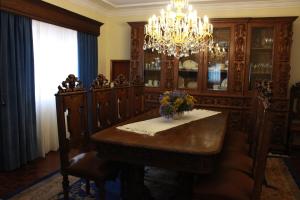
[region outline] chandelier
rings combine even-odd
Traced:
[[[178,58],[192,54],[199,53],[199,51],[203,50],[209,46],[212,40],[213,26],[209,22],[207,15],[202,18],[197,16],[197,11],[193,10],[192,6],[188,4],[188,0],[171,0],[167,6],[166,11],[162,9],[159,16],[154,15],[149,18],[148,22],[145,26],[145,33],[144,50],[149,49],[155,50],[159,53],[163,53],[169,56],[173,55]]]

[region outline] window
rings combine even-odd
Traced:
[[[32,20],[33,41],[35,72],[35,94],[36,108],[37,128],[38,140],[40,153],[43,157],[48,152],[52,150],[57,150],[59,146],[58,141],[55,98],[54,94],[58,91],[57,86],[65,79],[68,74],[74,74],[78,76],[77,34],[77,32],[73,30],[61,27],[38,21]]]

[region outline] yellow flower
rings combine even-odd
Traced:
[[[167,105],[168,104],[170,100],[169,96],[164,96],[161,100],[161,102],[160,100],[161,105]]]
[[[174,106],[176,110],[178,109],[183,102],[183,99],[181,98],[177,98],[174,103]]]
[[[194,99],[194,97],[190,95],[187,95],[186,97],[186,101],[188,105],[194,105],[195,101],[196,103],[196,99]]]

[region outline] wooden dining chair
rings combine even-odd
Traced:
[[[131,109],[132,105],[131,103],[130,86],[128,81],[123,74],[121,74],[117,76],[117,78],[113,81],[114,89],[114,94],[116,101],[115,100],[116,116],[116,121],[117,123],[122,122],[130,118],[131,114]]]
[[[253,103],[255,106],[255,115],[253,119],[255,119],[251,125],[253,129],[249,137],[251,137],[251,141],[247,147],[249,151],[242,150],[239,148],[228,148],[232,143],[225,142],[225,147],[224,147],[220,161],[220,166],[227,168],[233,168],[244,172],[250,175],[252,174],[253,166],[253,160],[257,157],[255,152],[257,147],[259,136],[259,128],[261,124],[262,115],[264,111],[264,107],[263,103],[261,99],[269,98],[272,92],[272,82],[257,82],[255,101]],[[228,139],[226,137],[225,141]]]
[[[112,88],[111,88],[107,78],[103,75],[99,74],[95,80],[93,82],[90,90],[92,98],[92,107],[91,112],[92,110],[93,124],[93,133],[102,130],[111,126],[115,123],[116,117],[116,99],[114,96],[114,92]]]
[[[292,150],[292,148],[300,148],[300,82],[297,83],[291,87],[290,94],[289,116],[289,121],[288,125],[289,129],[289,150]]]
[[[261,192],[262,185],[264,181],[264,177],[266,165],[267,156],[269,149],[271,137],[271,123],[269,118],[269,114],[270,102],[266,97],[265,99],[258,99],[260,100],[264,108],[261,116],[257,116],[261,122],[259,128],[258,140],[258,144],[256,147],[256,158],[254,161],[253,169],[252,173],[253,177],[251,177],[241,171],[230,168],[219,168],[217,172],[212,175],[212,176],[200,181],[194,185],[193,194],[193,199],[196,200],[251,200],[259,200]]]
[[[69,195],[69,186],[68,175],[79,177],[86,179],[86,192],[89,193],[90,185],[88,180],[94,180],[99,189],[100,198],[104,199],[105,193],[104,184],[105,180],[115,177],[116,172],[110,163],[100,159],[95,151],[88,151],[89,135],[87,122],[88,118],[87,107],[87,94],[83,87],[82,89],[81,82],[71,73],[62,84],[62,85],[58,87],[59,91],[55,94],[56,100],[56,107],[58,131],[61,168],[61,173],[63,177],[63,181],[62,183],[64,195],[64,199],[68,199]],[[70,154],[75,154],[75,156],[71,158]]]

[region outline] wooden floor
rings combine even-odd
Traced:
[[[60,165],[59,156],[58,152],[51,152],[47,154],[46,158],[41,158],[37,159],[18,169],[10,172],[0,172],[0,198],[4,198],[6,196],[32,184],[44,177],[58,170]]]
[[[0,198],[4,198],[6,196],[31,185],[48,175],[59,170],[59,156],[58,152],[51,152],[44,158],[40,158],[36,160],[31,162],[19,169],[9,172],[0,172]],[[297,153],[293,153],[290,159],[294,169],[299,176],[300,174],[300,151]]]

